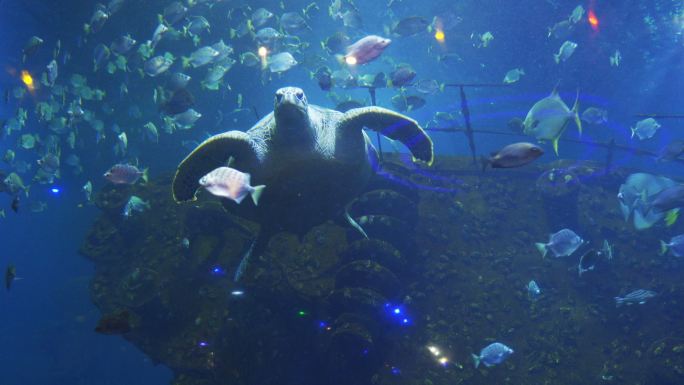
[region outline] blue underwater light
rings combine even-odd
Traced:
[[[51,187],[50,190],[49,190],[51,194],[56,196],[60,194],[62,190],[61,189],[60,187],[55,186]]]
[[[403,326],[411,325],[411,320],[407,313],[406,309],[403,305],[399,304],[386,303],[384,306],[384,309],[390,320]]]
[[[219,266],[216,266],[211,269],[211,272],[213,275],[222,276],[226,274],[226,270]]]

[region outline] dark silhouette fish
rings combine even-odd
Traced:
[[[12,201],[11,204],[11,209],[16,213],[18,213],[20,202],[19,196],[15,196]]]
[[[173,92],[170,98],[160,105],[159,109],[166,114],[171,116],[183,113],[195,105],[194,97],[188,90],[184,88],[180,88]]]
[[[545,153],[541,148],[533,144],[524,142],[509,144],[497,152],[493,152],[489,158],[482,157],[482,162],[483,172],[488,165],[494,168],[509,168],[520,167],[530,163]]]
[[[667,188],[659,192],[651,202],[650,209],[654,209],[659,212],[668,211],[677,208],[684,207],[684,185],[676,185]]]
[[[592,249],[584,253],[581,257],[578,266],[578,273],[580,277],[586,272],[594,270],[595,266],[599,259],[600,255],[596,250]]]
[[[426,32],[430,23],[426,18],[418,16],[412,16],[403,19],[398,22],[394,26],[392,32],[401,36],[411,36],[422,32]]]
[[[5,275],[5,282],[6,290],[10,290],[12,284],[16,277],[16,268],[13,264],[9,264],[7,267]]]

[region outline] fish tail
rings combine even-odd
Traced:
[[[558,148],[559,142],[560,137],[557,137],[553,139],[552,143],[554,151],[557,157],[558,156],[559,156]]]
[[[667,211],[666,218],[665,217],[666,226],[671,226],[676,222],[678,218],[679,210],[678,208]]]
[[[631,139],[633,139],[635,135],[636,131],[636,128],[634,127],[630,127],[631,133]]]
[[[616,303],[616,307],[621,307],[619,306],[623,305],[624,299],[620,297],[614,297],[614,299]]]
[[[556,64],[559,64],[560,60],[560,55],[558,54],[554,54],[554,60]]]
[[[579,109],[579,89],[577,89],[576,97],[575,102],[572,109],[574,119],[578,129],[579,134],[580,138],[582,134],[582,127],[581,120],[578,113]]]
[[[535,246],[537,249],[541,254],[544,259],[546,255],[548,250],[548,249],[545,243],[535,243]]]
[[[660,250],[659,255],[661,255],[661,256],[666,254],[668,250],[668,244],[665,242],[661,240],[660,243]]]
[[[149,178],[148,174],[149,168],[145,168],[143,171],[141,178],[145,183],[148,183]]]
[[[475,368],[478,368],[481,360],[479,356],[474,354],[471,354],[471,357],[473,361]]]
[[[336,54],[335,57],[336,60],[340,65],[345,66],[346,64],[345,56],[338,54]]]
[[[185,69],[189,67],[190,67],[190,58],[188,57],[181,57],[182,63],[182,67]]]
[[[263,191],[263,189],[267,186],[263,185],[258,185],[260,186],[255,186],[251,192],[250,195],[256,207],[257,205],[258,207],[258,202]]]

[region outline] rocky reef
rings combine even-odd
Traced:
[[[608,175],[589,163],[568,170],[563,163],[481,173],[464,158],[438,158],[432,169],[413,169],[398,156],[389,156],[367,190],[346,208],[368,235],[368,240],[338,217],[314,226],[304,233],[279,232],[270,237],[264,250],[249,255],[260,225],[230,213],[214,198],[181,205],[172,202],[168,177],[144,185],[108,187],[98,193],[95,202],[102,209],[80,252],[95,263],[96,272],[91,284],[92,298],[103,314],[97,331],[120,335],[144,351],[151,359],[174,370],[176,385],[253,384],[533,384],[684,384],[684,335],[681,260],[658,256],[658,239],[683,232],[681,224],[638,232],[622,219],[615,195],[627,172],[620,169]],[[590,243],[585,248],[599,248],[604,239],[615,245],[615,258],[600,260],[595,269],[580,276],[577,272],[578,254],[564,259],[543,259],[534,246],[562,227],[571,227]],[[515,353],[500,366],[475,368],[469,356],[495,340],[515,348]],[[659,295],[643,305],[616,307],[613,298],[637,288],[653,289]],[[132,194],[152,203],[149,210],[125,218],[122,208]],[[537,301],[528,299],[526,285],[533,278],[543,290]],[[552,167],[562,170],[548,177]]]

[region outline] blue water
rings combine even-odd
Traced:
[[[0,383],[12,385],[55,384],[167,384],[172,378],[171,370],[151,362],[141,351],[121,338],[92,332],[101,314],[90,301],[88,287],[94,266],[77,253],[85,234],[99,212],[94,206],[77,207],[83,203],[82,184],[92,179],[96,191],[106,185],[100,175],[119,159],[110,151],[116,137],[109,129],[115,119],[124,129],[137,129],[151,119],[161,128],[149,78],[141,79],[135,72],[111,77],[102,71],[91,74],[93,46],[128,32],[140,42],[149,39],[157,23],[156,16],[169,1],[146,1],[144,5],[128,0],[102,31],[83,42],[82,24],[89,19],[96,2],[74,1],[0,0],[0,89],[21,86],[14,71],[21,69],[21,49],[32,34],[45,38],[45,45],[25,66],[35,74],[41,73],[57,38],[62,40],[62,50],[72,53],[71,63],[60,67],[61,82],[74,72],[86,74],[90,85],[106,89],[117,119],[106,117],[107,142],[101,146],[88,145],[78,152],[84,164],[84,175],[67,173],[56,183],[62,190],[57,196],[49,192],[50,185],[32,185],[30,199],[46,201],[49,209],[39,214],[23,209],[18,216],[9,210],[10,195],[0,195],[0,207],[4,207],[8,217],[0,220],[0,267],[15,263],[19,278],[9,292],[0,294],[0,347]],[[620,144],[656,152],[670,141],[683,138],[681,120],[661,120],[662,129],[650,141],[631,140],[629,128],[639,119],[633,115],[641,113],[683,114],[680,90],[684,88],[684,23],[673,16],[684,12],[681,2],[658,0],[637,2],[569,2],[525,1],[403,1],[394,6],[397,18],[418,14],[430,19],[449,10],[462,19],[441,48],[428,34],[396,39],[383,55],[397,63],[410,63],[421,78],[450,83],[499,83],[511,68],[524,68],[526,73],[518,83],[504,88],[466,88],[474,129],[505,131],[510,117],[524,117],[531,104],[550,93],[557,82],[564,101],[570,106],[579,88],[581,109],[592,106],[609,109],[609,124],[602,126],[585,126],[584,140],[598,141],[614,140]],[[328,107],[335,105],[308,75],[316,69],[303,64],[261,86],[257,74],[236,64],[226,77],[233,91],[197,92],[196,107],[204,116],[192,131],[162,136],[159,144],[150,144],[130,136],[128,160],[137,157],[156,177],[170,173],[189,150],[181,146],[181,140],[198,140],[228,129],[248,129],[253,119],[233,127],[226,122],[217,123],[220,111],[225,115],[235,108],[237,92],[242,94],[247,108],[255,107],[261,116],[272,110],[273,91],[285,85],[304,87],[310,102]],[[584,23],[569,38],[580,45],[568,62],[556,66],[552,57],[564,39],[546,38],[547,28],[566,17],[578,3],[596,10],[601,24],[596,32]],[[426,97],[427,106],[407,114],[422,123],[430,120],[436,111],[458,112],[461,102],[457,88],[447,88],[445,92]],[[382,24],[390,22],[384,1],[356,1],[365,19],[364,33],[384,34]],[[651,159],[617,151],[614,166],[625,166],[672,175],[681,175],[680,164],[658,165]],[[466,138],[461,133],[431,133],[437,154],[470,155]],[[336,30],[327,15],[328,1],[319,0],[320,10],[310,22],[312,30],[301,37],[315,45]],[[606,153],[604,148],[561,142],[561,158],[604,161]],[[212,35],[202,38],[208,45],[227,35],[227,4],[219,4],[215,13],[204,11],[212,26]],[[516,139],[500,135],[476,134],[477,154],[487,154]],[[163,40],[157,51],[188,55],[194,48],[189,43]],[[495,38],[488,48],[474,49],[469,34],[491,31]],[[464,61],[445,66],[433,59],[440,51],[457,53]],[[377,105],[391,108],[392,89],[378,89]],[[392,68],[388,62],[379,60],[362,69],[368,73]],[[0,141],[0,153],[16,147],[17,133]],[[17,103],[0,104],[0,119],[12,117]],[[608,57],[618,48],[624,57],[618,68],[609,66]],[[367,90],[334,91],[369,102]],[[136,121],[125,114],[131,104],[143,110],[143,118]],[[17,158],[35,165],[36,154],[17,150]],[[119,85],[125,80],[129,85],[130,95],[122,101],[118,96]],[[287,1],[287,10],[301,10],[309,1]],[[246,2],[280,12],[275,2]],[[35,120],[29,121],[28,132],[46,131]],[[563,138],[580,139],[572,123]],[[542,163],[556,160],[548,143]],[[94,144],[94,135],[83,128],[82,137]],[[34,103],[28,98],[21,105],[32,113]],[[195,81],[200,81],[205,69],[195,71]],[[88,102],[89,108],[99,111],[96,102]],[[652,26],[644,22],[647,17],[653,18]],[[392,148],[385,140],[384,149]]]

